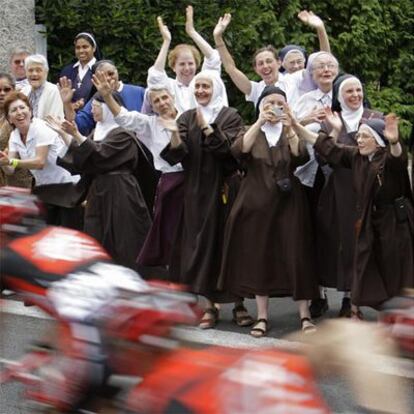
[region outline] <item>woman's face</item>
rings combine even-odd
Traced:
[[[189,84],[194,77],[196,72],[196,62],[192,53],[190,49],[184,49],[179,52],[176,60],[174,65],[173,70],[176,74],[178,81],[185,85],[189,85]]]
[[[92,105],[92,115],[95,122],[102,122],[103,120],[103,111],[102,104],[99,102],[95,100],[93,100]]]
[[[287,72],[288,73],[293,73],[298,71],[304,69],[305,65],[305,59],[302,53],[298,51],[293,51],[288,54],[283,61],[282,65]]]
[[[334,80],[338,73],[338,66],[335,60],[332,56],[325,54],[316,57],[312,63],[312,76],[314,81],[318,86],[322,90],[328,90],[332,89],[332,84]]]
[[[26,72],[27,78],[29,82],[33,89],[37,89],[41,87],[45,82],[47,77],[48,72],[42,64],[35,63],[32,63],[27,67]]]
[[[266,85],[274,84],[277,80],[277,74],[280,67],[279,60],[275,58],[274,54],[270,51],[264,51],[256,55],[255,61],[255,68],[254,66],[255,71],[262,79]]]
[[[150,92],[150,98],[151,104],[155,113],[159,114],[160,116],[164,116],[168,114],[174,114],[175,112],[174,104],[174,100],[166,88],[161,90],[155,90]]]
[[[95,47],[92,46],[88,41],[83,38],[80,38],[76,40],[75,45],[75,53],[76,57],[80,62],[82,65],[86,64],[94,57]]]
[[[0,109],[3,109],[4,107],[4,103],[6,98],[14,89],[12,85],[8,79],[6,78],[0,78]]]
[[[199,105],[205,106],[208,105],[211,100],[211,99],[213,92],[213,84],[211,80],[206,78],[199,78],[195,83],[195,97]]]
[[[263,99],[263,103],[262,110],[260,111],[265,112],[270,111],[274,113],[277,117],[279,117],[284,108],[284,106],[286,103],[284,96],[275,93],[267,96]],[[274,121],[275,121],[279,118],[275,118]],[[273,122],[271,121],[267,121],[271,123]]]
[[[375,153],[378,149],[380,147],[368,127],[364,125],[361,125],[356,136],[357,140],[358,148],[360,154],[364,156],[369,156]]]
[[[9,109],[7,114],[7,118],[10,124],[14,125],[19,131],[27,130],[30,124],[32,116],[32,113],[28,105],[22,100],[18,99],[10,104]]]
[[[350,80],[343,86],[341,92],[343,99],[345,103],[351,110],[355,110],[359,109],[363,102],[363,90],[361,84],[356,80]]]

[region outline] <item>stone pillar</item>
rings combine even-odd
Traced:
[[[19,46],[27,47],[31,51],[35,52],[35,0],[0,0],[0,70],[9,72],[9,55],[10,49]]]

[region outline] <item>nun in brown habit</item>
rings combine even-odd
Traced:
[[[239,160],[246,171],[226,225],[220,283],[226,289],[244,297],[256,297],[258,316],[256,323],[251,331],[251,335],[258,337],[264,336],[269,329],[268,316],[268,298],[275,296],[289,296],[299,302],[299,310],[303,330],[307,332],[313,331],[315,327],[311,321],[307,304],[307,300],[317,297],[318,293],[315,271],[315,256],[312,243],[312,229],[307,198],[298,178],[293,173],[296,168],[310,160],[304,143],[300,141],[290,124],[290,119],[284,112],[286,101],[286,93],[274,86],[266,86],[258,102],[258,119],[246,133],[241,131],[232,146],[232,153]]]
[[[341,121],[338,114],[327,111],[326,121],[329,127],[329,134],[321,131],[318,135],[308,131],[294,121],[294,127],[298,134],[309,142],[315,145],[315,150],[319,153],[331,164],[350,169],[352,173],[352,181],[356,197],[356,219],[354,225],[356,243],[355,248],[351,289],[352,309],[352,317],[356,319],[364,318],[358,306],[380,307],[383,302],[401,293],[404,288],[412,288],[414,284],[414,221],[413,198],[411,193],[407,167],[407,154],[398,140],[398,119],[394,114],[386,115],[385,120],[375,119],[363,121],[356,134],[357,146],[337,145],[336,140],[342,127]]]
[[[218,289],[218,278],[220,270],[225,221],[229,205],[226,188],[231,177],[239,166],[231,154],[230,147],[243,128],[242,119],[235,109],[224,106],[225,87],[217,71],[206,70],[199,73],[193,80],[197,108],[186,111],[178,118],[177,123],[171,121],[172,138],[170,144],[161,152],[161,156],[172,165],[181,163],[184,170],[184,201],[176,235],[169,268],[171,280],[188,285],[190,290],[207,298],[207,307],[199,326],[204,329],[214,327],[218,319],[218,309],[213,303],[236,302],[233,312],[234,320],[239,326],[246,326],[253,323],[253,319],[249,316],[240,299],[230,291]]]

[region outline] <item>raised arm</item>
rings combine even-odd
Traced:
[[[72,100],[75,89],[72,88],[72,83],[70,79],[64,76],[59,79],[59,84],[58,86],[60,94],[61,99],[62,99],[65,118],[70,121],[75,120],[76,114],[72,102]]]
[[[328,37],[324,23],[320,17],[316,15],[311,11],[302,10],[298,15],[298,17],[302,22],[315,29],[316,29],[319,41],[320,51],[325,51],[330,53],[331,51]]]
[[[237,68],[233,59],[227,48],[225,43],[223,39],[223,34],[229,24],[231,20],[231,14],[227,13],[222,17],[220,17],[216,26],[213,33],[216,47],[220,55],[220,57],[226,71],[234,83],[240,91],[246,95],[250,95],[251,91],[251,85],[250,81],[244,73]]]
[[[108,107],[114,116],[117,116],[121,110],[121,106],[117,103],[112,94],[113,90],[110,85],[103,72],[98,72],[92,76],[92,82],[97,90],[103,98]]]
[[[197,46],[201,51],[205,57],[209,58],[213,55],[214,50],[208,42],[195,30],[194,25],[193,16],[194,14],[192,6],[187,6],[186,11],[186,22],[185,26],[186,32],[191,38]]]
[[[400,157],[402,154],[402,148],[399,142],[399,133],[398,128],[399,118],[393,113],[389,113],[391,114],[386,115],[384,121],[385,119],[385,127],[384,134],[385,138],[389,141],[390,145],[390,152],[392,156],[396,157]]]
[[[164,71],[165,69],[167,58],[168,53],[171,41],[171,34],[167,26],[163,22],[162,18],[158,15],[157,20],[158,25],[163,41],[162,45],[156,60],[153,67],[159,71]]]

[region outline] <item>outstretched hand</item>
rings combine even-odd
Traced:
[[[158,16],[157,19],[158,27],[163,39],[163,41],[171,42],[171,34],[168,28],[168,26],[163,23],[163,20],[161,16]]]
[[[92,82],[94,86],[95,86],[97,90],[104,98],[110,95],[111,94],[113,89],[111,85],[106,77],[104,72],[100,71],[97,71],[92,77]]]
[[[325,27],[324,26],[324,24],[321,18],[313,13],[312,11],[303,10],[298,13],[298,17],[303,23],[308,25],[313,28],[317,29]]]
[[[60,95],[63,102],[65,104],[71,103],[75,90],[75,89],[72,88],[72,81],[65,76],[59,79],[58,90],[59,88]]]
[[[62,124],[63,120],[55,116],[49,115],[48,114],[45,118],[45,120],[47,124],[49,127],[60,135],[62,136],[66,134],[64,130],[62,128]]]
[[[194,15],[193,7],[190,5],[186,7],[186,20],[185,27],[186,33],[190,35],[195,32],[193,17]]]
[[[342,126],[342,122],[338,113],[337,112],[333,112],[330,107],[326,107],[325,110],[325,121],[328,126],[334,131],[338,132],[341,130]]]
[[[399,119],[396,114],[392,113],[391,113],[387,115],[386,115],[384,119],[385,123],[384,136],[391,144],[394,144],[398,142],[399,137],[399,133],[398,129]]]
[[[231,15],[230,13],[226,13],[223,17],[220,17],[216,26],[213,33],[214,36],[222,36],[225,31],[230,23],[231,21]]]

